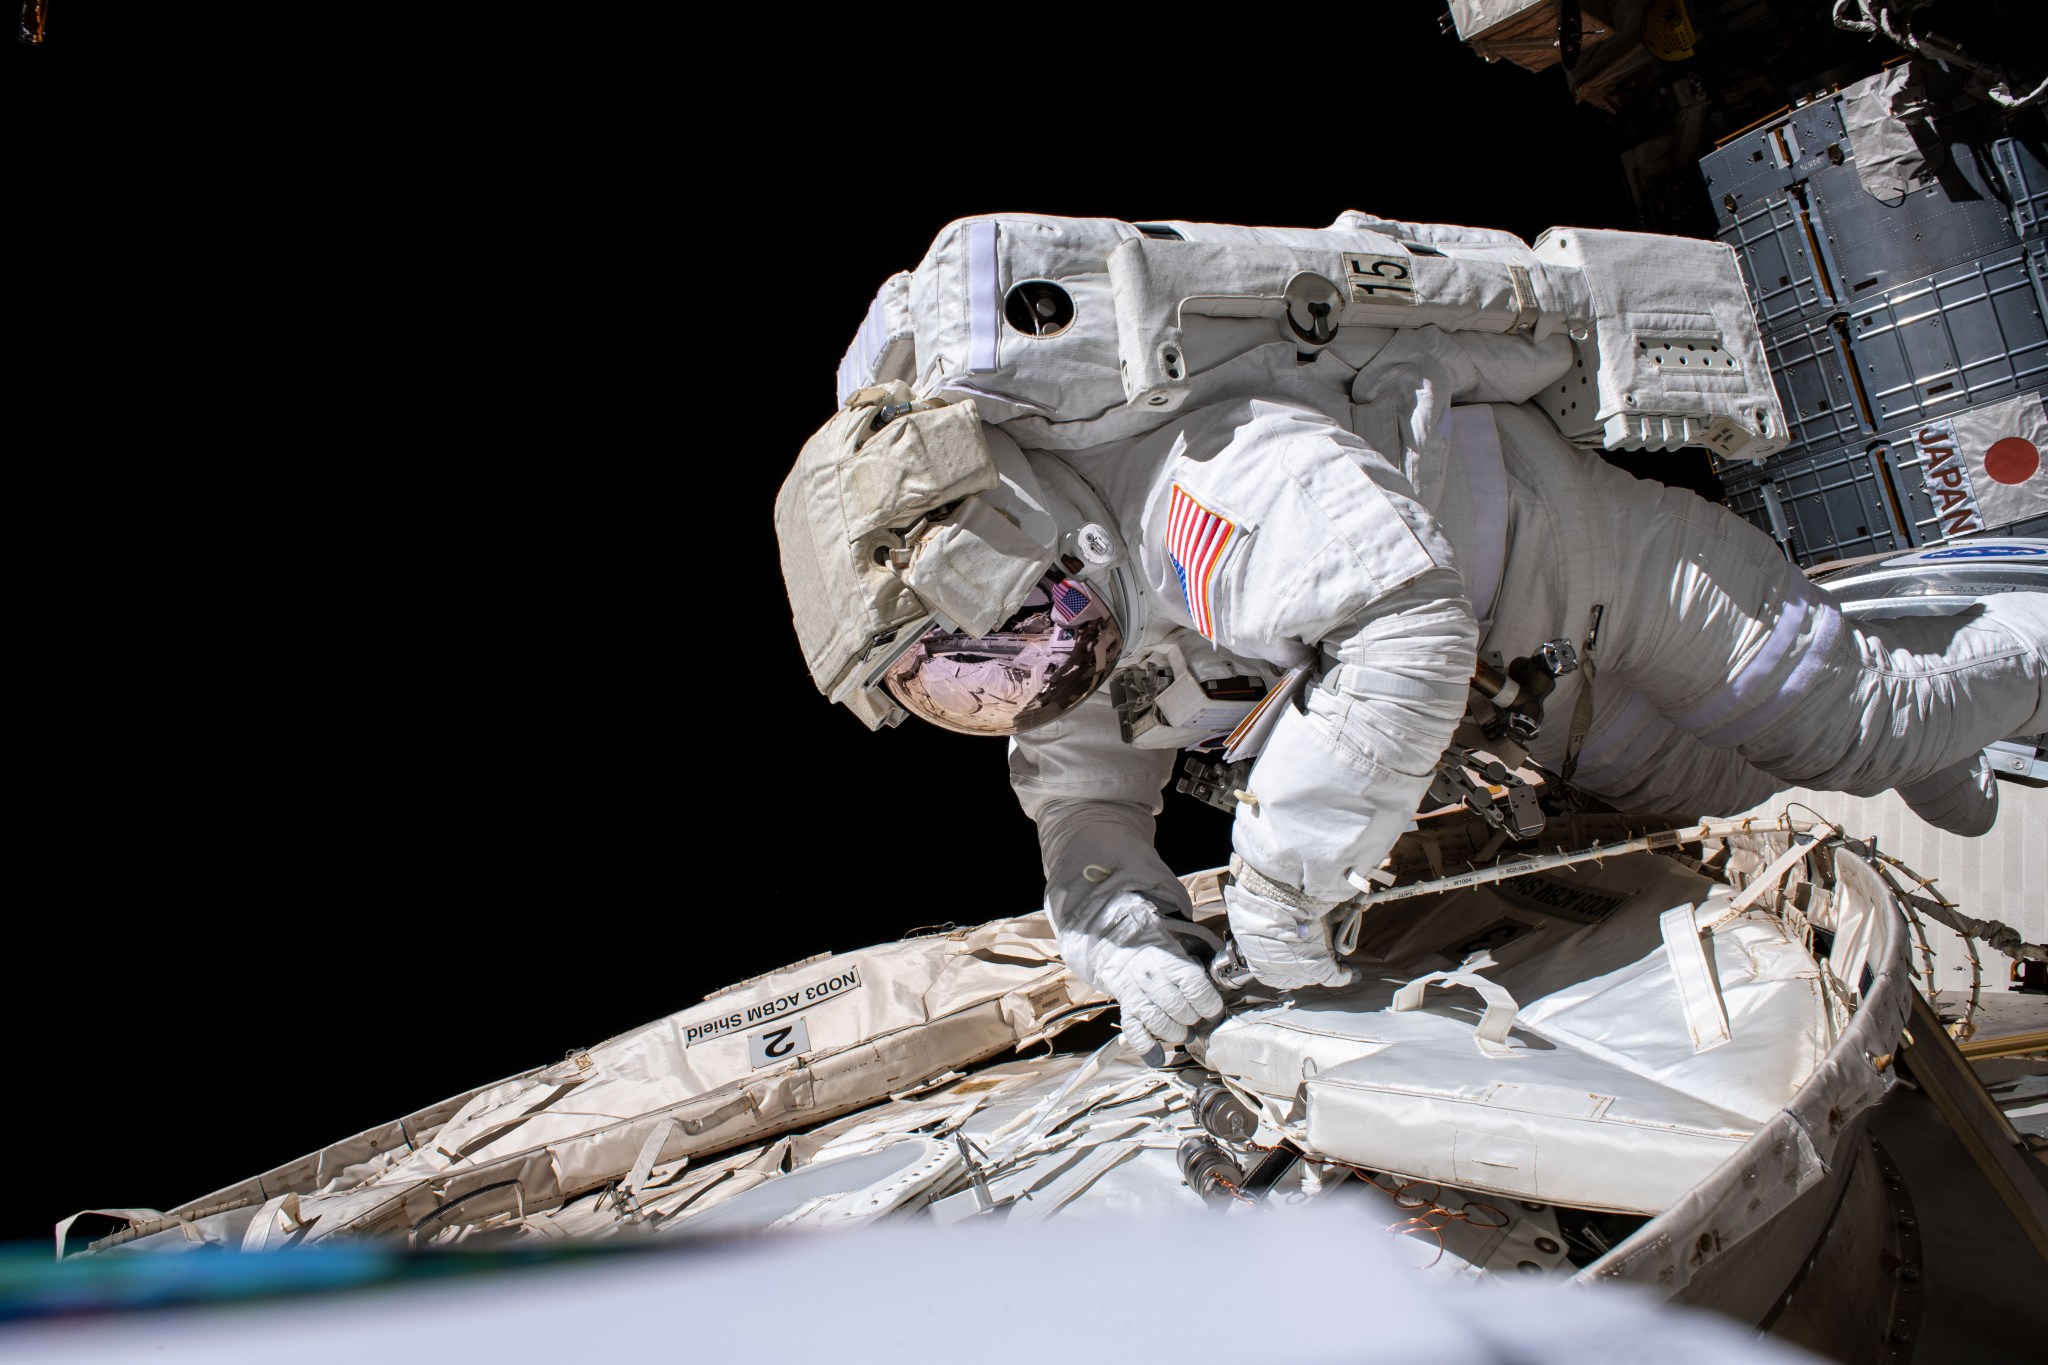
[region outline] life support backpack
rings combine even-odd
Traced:
[[[1759,461],[1784,446],[1786,426],[1732,249],[1715,241],[1602,230],[1552,228],[1531,246],[1504,231],[1387,221],[1350,211],[1325,230],[997,214],[960,220],[943,229],[917,268],[885,281],[838,370],[839,403],[871,385],[903,382],[920,398],[971,402],[1022,447],[1070,450],[1145,433],[1183,408],[1257,388],[1260,356],[1285,359],[1290,384],[1361,385],[1396,332],[1434,328],[1468,359],[1476,393],[1458,401],[1537,402],[1573,443],[1612,450],[1668,450],[1702,444],[1724,458]],[[1344,363],[1317,369],[1328,353]]]

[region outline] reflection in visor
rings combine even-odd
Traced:
[[[1092,694],[1122,653],[1121,631],[1096,587],[1067,577],[1054,568],[1039,581],[1023,604],[992,633],[975,638],[935,624],[883,675],[882,684],[903,708],[946,729],[968,734],[1012,736],[1048,722]]]

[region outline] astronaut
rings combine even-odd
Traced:
[[[1867,795],[1895,787],[1920,816],[1954,833],[1983,833],[1997,813],[1985,744],[2048,729],[2048,593],[2005,591],[1958,615],[1851,620],[1760,531],[1694,494],[1631,478],[1585,447],[1596,440],[1767,451],[1783,424],[1734,257],[1715,243],[1559,228],[1531,245],[1489,230],[1399,223],[1348,212],[1327,230],[999,216],[950,224],[917,270],[885,284],[841,371],[842,410],[807,444],[777,499],[776,524],[797,633],[819,689],[877,727],[909,714],[963,733],[1007,735],[1013,790],[1039,830],[1050,914],[1070,966],[1118,999],[1135,1044],[1176,1043],[1223,1005],[1190,934],[1188,895],[1153,849],[1153,822],[1177,753],[1134,732],[1130,696],[1163,650],[1201,669],[1247,660],[1278,682],[1258,723],[1231,746],[1255,759],[1236,799],[1227,917],[1237,948],[1258,979],[1281,990],[1349,983],[1335,934],[1416,811],[1468,706],[1479,661],[1530,659],[1567,640],[1580,666],[1556,677],[1529,759],[1617,808],[1691,815],[1740,811],[1793,784]]]
[[[1120,658],[1163,639],[1313,674],[1296,704],[1281,706],[1236,809],[1227,911],[1232,937],[1257,978],[1275,988],[1345,985],[1353,978],[1332,941],[1333,912],[1355,897],[1413,815],[1467,702],[1476,658],[1489,649],[1515,658],[1560,632],[1579,639],[1591,665],[1559,680],[1549,711],[1580,722],[1545,726],[1530,753],[1621,808],[1727,813],[1793,784],[1865,794],[1898,787],[1923,818],[1960,833],[1982,833],[1995,813],[1995,790],[1977,755],[1990,740],[2048,730],[2048,594],[2007,593],[1959,615],[1851,621],[1758,530],[1692,493],[1638,480],[1568,442],[1529,405],[1477,404],[1450,410],[1454,470],[1429,508],[1394,462],[1334,415],[1302,402],[1243,397],[1185,413],[1147,435],[1073,456],[1016,449],[991,428],[984,435],[1002,451],[1003,485],[984,494],[1020,525],[1034,517],[1110,530],[1121,543],[1117,573],[1074,579],[1051,557],[1006,618],[978,642],[936,623],[889,667],[880,684],[910,714],[964,733],[1009,734],[1012,786],[1040,833],[1051,915],[1070,966],[1118,999],[1134,1046],[1180,1042],[1224,1003],[1185,931],[1187,892],[1153,849],[1154,820],[1176,751],[1131,747],[1102,684]],[[1490,487],[1503,506],[1481,515]]]

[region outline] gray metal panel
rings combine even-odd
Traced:
[[[1817,317],[1764,336],[1764,344],[1774,380],[1787,420],[1790,443],[1778,460],[1808,450],[1831,448],[1861,437],[1872,429],[1864,420],[1851,371],[1852,356],[1846,324],[1837,317]]]
[[[1766,501],[1766,487],[1775,496],[1791,530],[1791,550],[1796,561],[1807,565],[1912,546],[1914,542],[1895,514],[1884,471],[1872,453],[1881,443],[1860,440],[1816,454],[1776,457],[1762,470],[1749,466],[1752,473],[1721,466],[1726,506],[1776,538]]]
[[[1824,287],[1825,272],[1815,268],[1812,242],[1794,200],[1786,195],[1774,195],[1748,203],[1720,230],[1719,239],[1734,248],[1760,325],[1767,333],[1796,323],[1801,317],[1834,307],[1834,300]]]
[[[2019,242],[1985,151],[1959,139],[1947,145],[1947,164],[1934,179],[1894,204],[1876,199],[1864,189],[1854,163],[1818,168],[1808,181],[1810,209],[1841,274],[1835,281],[1837,297],[1852,301],[1870,289],[1888,289],[1974,259],[2011,249]]]
[[[1908,424],[1816,452],[1796,447],[1763,464],[1716,461],[1716,469],[1723,484],[1725,505],[1779,541],[1763,489],[1770,488],[1787,526],[1793,558],[1805,565],[1867,553],[1942,543],[1948,536],[1925,484],[1923,457],[1913,436],[1917,426]],[[1993,534],[2048,535],[2048,515],[1986,529]],[[1938,416],[1953,417],[1980,405],[1943,407]]]
[[[2024,237],[2038,236],[2048,230],[2048,167],[2044,165],[2037,148],[2017,138],[2001,138],[1992,143],[1991,150],[1992,163],[2005,187],[2015,232]]]
[[[1796,559],[1796,538],[1789,537],[1789,526],[1781,527],[1778,519],[1771,516],[1762,490],[1771,481],[1760,465],[1744,462],[1724,462],[1716,460],[1714,466],[1723,486],[1723,504],[1773,538]],[[1780,519],[1783,514],[1780,500]]]
[[[2044,327],[2041,284],[2048,257],[2048,244],[2038,239],[2025,250],[2016,246],[1874,295],[1855,305],[1849,316],[1848,341],[1860,365],[1878,430],[1885,430],[2012,395],[2048,383],[2048,327]]]
[[[1717,217],[1719,239],[1735,248],[1762,327],[1767,331],[1836,305],[1830,272],[1816,260],[1816,249],[1825,250],[1805,209],[1805,182],[1822,167],[1832,167],[1845,151],[1838,101],[1828,100],[1793,111],[1788,116],[1742,134],[1703,158],[1700,165]]]
[[[1835,98],[1798,109],[1727,142],[1699,162],[1717,218],[1719,238],[1736,249],[1763,328],[1769,331],[1852,304],[1870,289],[1890,289],[1971,260],[2003,252],[2048,226],[2048,171],[2028,143],[2012,137],[1989,140],[1996,127],[1978,116],[1952,115],[1940,120],[1941,136],[1927,141],[1937,164],[1923,184],[1896,202],[1880,201],[1864,189]]]
[[[1835,165],[1848,152],[1838,100],[1832,98],[1798,108],[1732,138],[1701,159],[1700,166],[1712,197],[1720,228],[1725,230],[1735,218],[1750,211],[1758,200],[1781,195],[1788,187],[1807,178],[1821,167]]]
[[[1934,163],[1921,185],[1897,202],[1881,202],[1864,190],[1836,99],[1827,97],[1741,134],[1700,161],[1723,240],[1735,248],[1763,330],[1763,341],[1788,422],[1790,445],[1761,467],[1717,462],[1729,507],[1781,541],[1802,564],[1944,540],[1911,432],[1917,424],[2048,385],[2048,173],[2035,144],[2012,136],[1981,111],[1952,112],[1916,128]],[[2011,529],[2028,535],[2048,527],[2045,517]]]

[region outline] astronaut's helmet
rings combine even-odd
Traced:
[[[908,712],[956,733],[1014,736],[1043,725],[1080,703],[1101,684],[1122,654],[1124,639],[1107,593],[1097,584],[1072,577],[1054,564],[994,632],[969,637],[941,623],[930,627],[885,671],[881,686]]]

